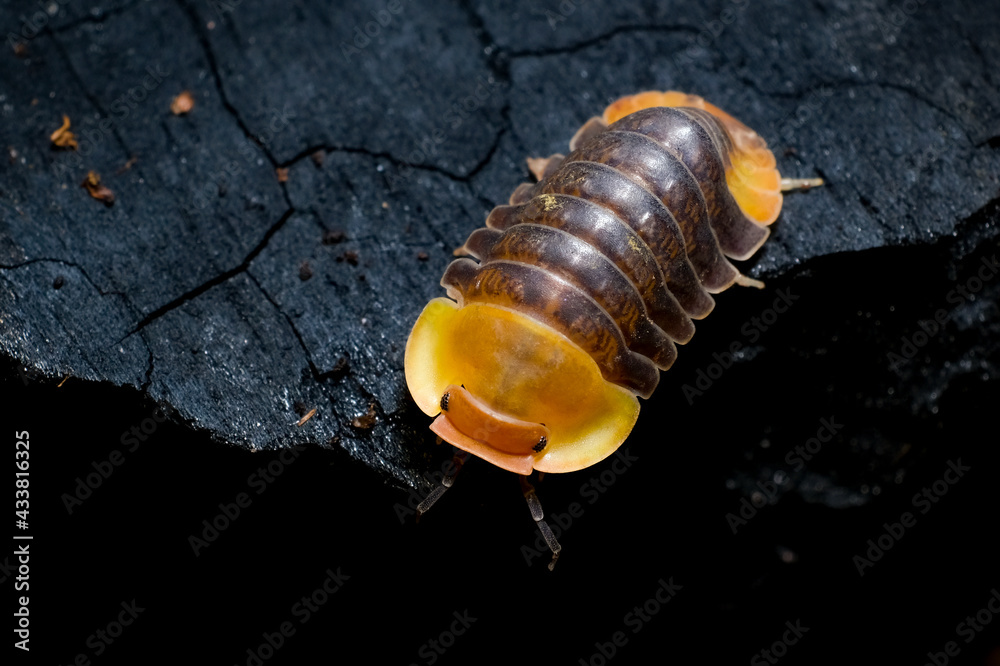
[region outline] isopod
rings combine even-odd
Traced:
[[[416,321],[405,347],[405,374],[409,390],[420,410],[435,418],[430,428],[437,436],[461,450],[460,461],[471,454],[519,475],[532,515],[553,550],[553,567],[561,549],[549,528],[527,476],[532,472],[571,472],[593,465],[613,453],[629,435],[639,415],[639,397],[648,398],[676,357],[676,345],[690,341],[695,323],[712,312],[715,294],[735,285],[764,287],[741,273],[728,259],[747,260],[764,242],[781,209],[785,190],[821,185],[820,179],[782,179],[765,141],[743,123],[697,96],[671,91],[647,92],[619,99],[581,127],[570,143],[570,154],[527,160],[538,182],[519,185],[506,205],[497,206],[459,250],[440,281],[448,296],[432,299]],[[417,508],[421,514],[451,485],[452,476]]]

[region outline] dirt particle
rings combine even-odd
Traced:
[[[110,189],[101,184],[101,178],[96,172],[90,171],[85,179],[81,184],[88,192],[92,198],[102,201],[106,206],[111,207],[115,201],[115,195]]]
[[[363,429],[370,429],[375,424],[376,420],[375,403],[373,402],[369,404],[367,413],[361,416],[355,417],[352,421],[352,427]]]
[[[195,107],[195,100],[190,91],[184,90],[173,99],[170,106],[171,112],[175,115],[181,115],[189,113]]]
[[[62,288],[65,284],[65,280],[63,276],[59,275],[54,279],[53,284],[53,288],[57,290]]]
[[[328,230],[323,233],[322,242],[325,245],[330,245],[337,244],[345,240],[345,233],[340,230]]]
[[[138,160],[138,156],[131,156],[123,166],[116,171],[117,176],[129,170],[136,164]]]
[[[50,136],[50,140],[55,148],[70,149],[76,150],[78,146],[75,136],[70,130],[71,122],[69,117],[64,114],[62,126],[53,132]]]
[[[299,279],[304,282],[310,279],[313,275],[313,271],[308,260],[301,262],[299,269]]]

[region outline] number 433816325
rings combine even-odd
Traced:
[[[30,437],[28,431],[21,431],[16,433],[15,454],[15,465],[18,470],[15,474],[15,514],[17,518],[17,528],[28,529],[29,497],[29,455]]]

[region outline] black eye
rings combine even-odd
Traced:
[[[440,402],[440,407],[442,411],[447,411],[450,397],[450,393],[446,391],[443,395]]]
[[[537,444],[532,448],[536,453],[542,451],[546,447],[547,443],[547,438],[543,435],[539,440]]]

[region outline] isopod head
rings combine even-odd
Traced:
[[[605,380],[592,357],[560,333],[518,312],[488,304],[468,303],[463,307],[448,298],[436,298],[427,305],[408,338],[405,356],[405,372],[409,390],[419,408],[429,416],[437,416],[430,428],[442,439],[503,469],[527,476],[533,469],[545,472],[569,472],[591,466],[614,452],[630,433],[638,417],[639,403],[631,391]]]

